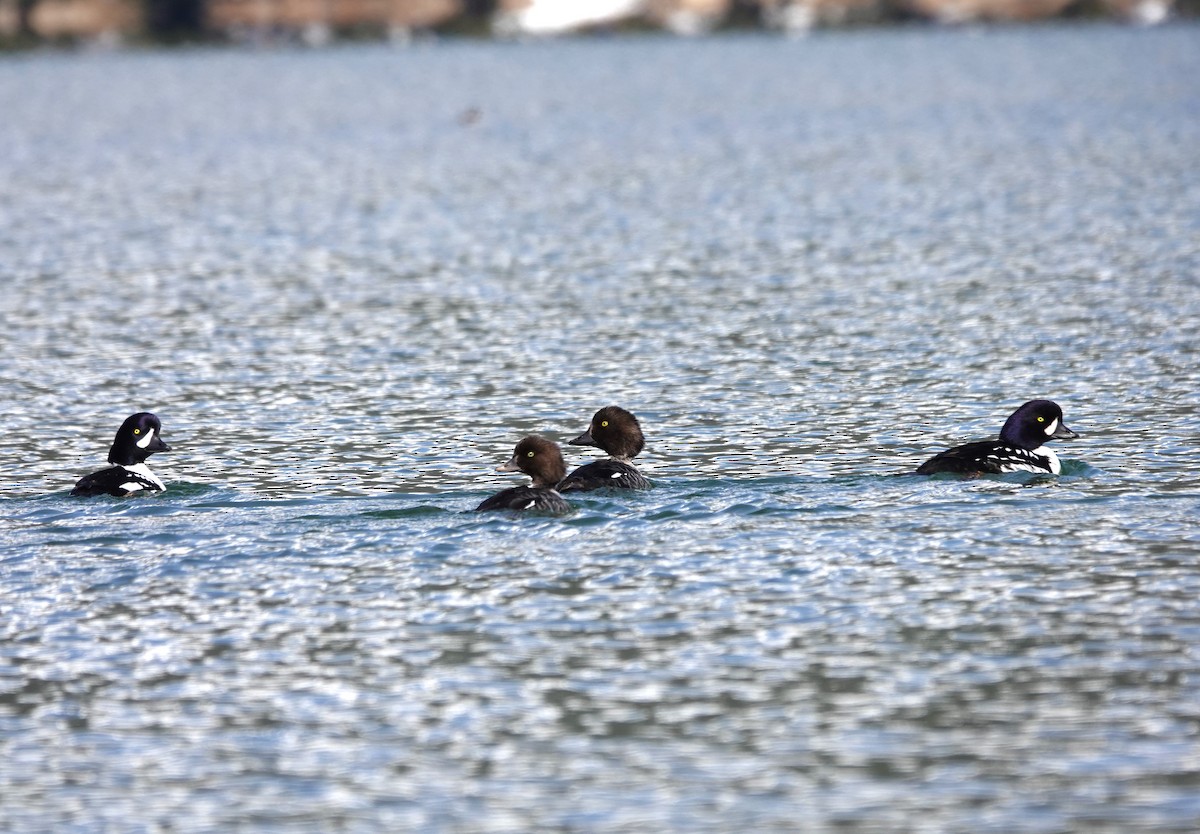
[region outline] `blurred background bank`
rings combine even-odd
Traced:
[[[399,43],[436,35],[459,35],[528,38],[591,31],[659,29],[688,37],[726,28],[765,28],[799,36],[817,27],[917,21],[958,24],[980,21],[1028,21],[1065,17],[1113,18],[1141,25],[1155,25],[1176,16],[1196,16],[1200,0],[0,0],[0,47],[25,47],[49,42],[113,45],[134,41],[229,41],[259,44],[294,42],[317,46],[343,38],[386,39]]]

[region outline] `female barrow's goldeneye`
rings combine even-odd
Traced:
[[[510,460],[498,467],[498,471],[520,471],[532,477],[532,485],[509,488],[485,500],[477,507],[475,511],[509,510],[554,513],[563,513],[570,510],[570,506],[556,490],[555,486],[566,474],[566,466],[558,445],[541,437],[532,435],[524,438],[516,445],[513,456]]]
[[[1057,455],[1043,444],[1052,439],[1070,439],[1079,436],[1065,425],[1061,408],[1054,402],[1047,400],[1033,400],[1022,405],[1006,421],[997,440],[973,442],[944,451],[920,465],[915,473],[926,475],[946,472],[971,475],[1022,472],[1061,474],[1061,464]]]
[[[584,491],[605,488],[648,489],[652,483],[629,462],[644,449],[644,437],[638,421],[631,412],[616,406],[607,406],[596,412],[588,428],[584,433],[570,441],[571,445],[597,446],[612,457],[580,466],[558,484],[558,489],[563,492],[574,490]]]
[[[132,415],[125,420],[117,432],[108,455],[108,462],[116,465],[85,476],[79,481],[71,492],[73,496],[111,495],[120,497],[142,492],[157,492],[165,490],[165,484],[150,470],[145,461],[153,452],[170,451],[170,447],[161,440],[161,422],[153,413],[141,412]]]

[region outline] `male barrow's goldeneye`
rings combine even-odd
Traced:
[[[1061,474],[1061,464],[1057,455],[1043,444],[1053,439],[1070,439],[1079,436],[1065,425],[1061,408],[1054,402],[1047,400],[1033,400],[1022,405],[1006,421],[997,441],[982,441],[965,444],[940,453],[919,466],[915,473],[925,475],[945,472],[971,475],[1022,472]]]
[[[108,462],[116,465],[85,476],[79,481],[71,492],[72,496],[92,496],[99,495],[128,496],[142,491],[151,492],[164,491],[165,485],[144,462],[153,452],[170,451],[170,447],[161,440],[161,422],[153,413],[141,412],[132,415],[125,420],[117,432],[108,455]]]
[[[498,471],[520,471],[532,477],[532,485],[509,488],[485,500],[477,507],[475,511],[509,510],[524,511],[529,510],[548,513],[563,513],[570,510],[570,506],[555,489],[555,485],[562,479],[566,472],[566,466],[557,444],[537,436],[527,436],[516,445],[513,456],[510,460],[498,467]]]
[[[596,412],[588,428],[584,433],[570,441],[571,445],[597,446],[612,457],[586,464],[578,468],[558,484],[559,491],[579,490],[584,491],[605,488],[648,489],[652,484],[629,462],[644,449],[644,437],[638,421],[631,412],[616,406],[607,406]]]

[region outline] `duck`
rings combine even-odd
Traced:
[[[611,405],[598,409],[585,432],[567,442],[571,445],[598,447],[609,454],[609,458],[594,461],[579,467],[557,485],[560,492],[594,490],[603,488],[648,489],[653,485],[630,461],[643,450],[644,436],[637,418],[630,412],[618,406]]]
[[[517,443],[511,458],[496,469],[505,472],[519,471],[530,476],[533,482],[529,485],[513,487],[502,491],[486,499],[475,508],[476,513],[499,510],[530,511],[552,514],[560,514],[570,511],[570,506],[555,487],[566,473],[566,465],[558,444],[539,436],[531,435],[523,438]]]
[[[103,495],[122,497],[143,493],[152,493],[165,491],[165,483],[146,465],[146,460],[152,453],[172,451],[161,438],[162,427],[159,418],[151,412],[140,412],[127,417],[118,430],[106,460],[114,466],[83,476],[69,494],[84,497]]]
[[[1066,426],[1061,406],[1051,400],[1036,399],[1024,403],[1009,416],[1000,432],[998,440],[986,440],[964,444],[939,453],[923,463],[916,469],[916,474],[925,475],[948,473],[971,475],[1025,472],[1059,475],[1063,469],[1056,453],[1045,445],[1049,440],[1077,438],[1078,434]]]

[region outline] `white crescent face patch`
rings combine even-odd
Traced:
[[[134,444],[140,448],[145,449],[152,441],[155,435],[155,429],[149,429],[144,436]]]
[[[1046,428],[1045,432],[1047,436],[1053,436],[1057,429],[1059,422],[1057,418],[1053,418]]]

